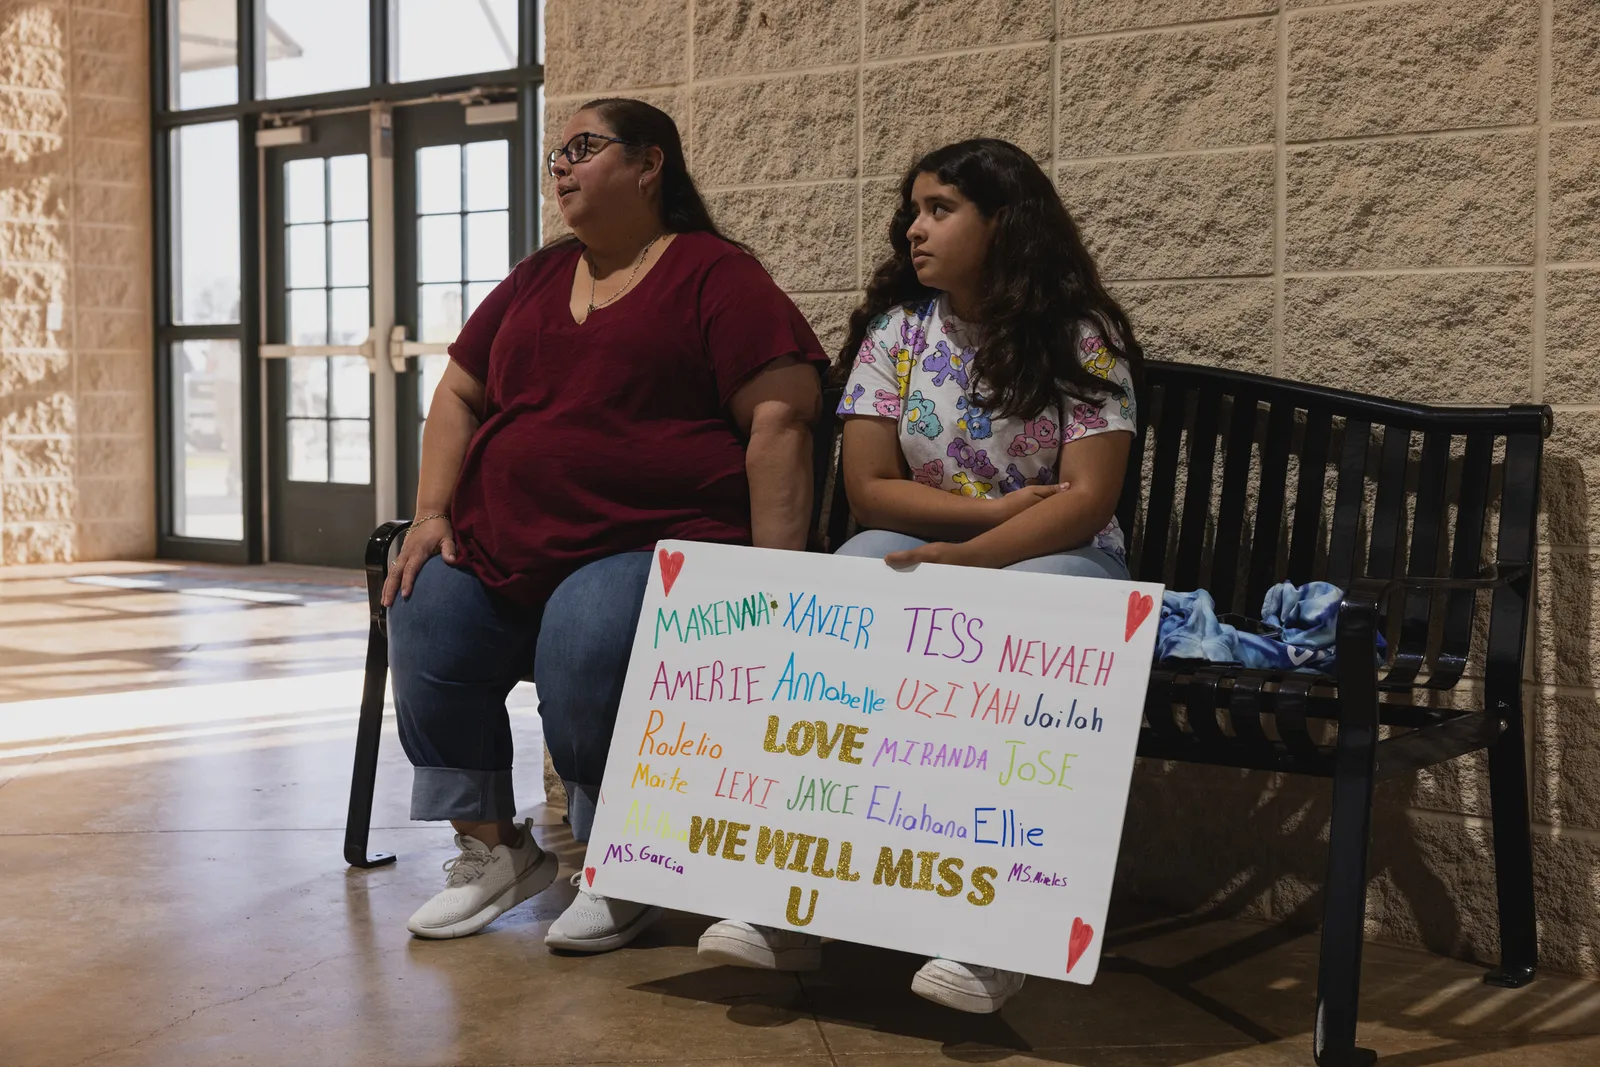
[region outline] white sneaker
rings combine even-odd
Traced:
[[[503,844],[492,849],[477,839],[459,834],[454,837],[461,854],[442,865],[447,875],[447,887],[418,909],[408,921],[408,929],[417,937],[439,939],[462,937],[476,933],[517,904],[544,890],[553,882],[560,863],[556,855],[541,849],[533,837],[531,817],[521,825],[521,840],[515,848]]]
[[[928,1000],[956,1010],[973,1013],[992,1013],[998,1011],[1008,999],[1022,987],[1025,976],[1019,973],[932,957],[914,976],[911,986],[912,992]]]
[[[579,890],[574,902],[549,926],[545,939],[547,947],[569,951],[588,953],[603,953],[623,947],[662,915],[662,908],[602,896],[591,891],[583,883],[583,873],[580,869],[570,880]]]
[[[723,920],[714,924],[703,933],[698,942],[698,954],[702,959],[728,965],[766,970],[789,971],[809,971],[818,969],[821,964],[821,939],[817,936],[787,929],[774,928],[733,920]]]

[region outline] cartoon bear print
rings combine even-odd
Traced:
[[[966,396],[958,397],[957,405],[964,413],[957,423],[957,428],[974,441],[986,439],[992,435],[992,420],[973,400]]]
[[[1025,422],[1022,431],[1015,436],[1006,452],[1013,457],[1020,457],[1032,455],[1043,449],[1057,446],[1056,427],[1052,420],[1042,416],[1032,420]]]
[[[970,443],[958,437],[951,442],[947,449],[947,456],[956,460],[958,466],[970,470],[979,477],[994,477],[999,473],[983,450],[975,450]]]
[[[1089,372],[1103,379],[1109,380],[1111,372],[1116,364],[1115,358],[1109,350],[1102,338],[1097,335],[1092,335],[1081,340],[1080,346],[1086,357],[1082,364]]]
[[[972,350],[953,351],[948,342],[940,340],[935,346],[934,352],[926,357],[922,364],[923,369],[934,373],[933,386],[940,387],[949,379],[953,379],[964,389],[968,388],[969,382],[966,366]]]
[[[902,409],[901,398],[895,393],[888,390],[879,389],[875,391],[874,409],[878,415],[891,418],[899,418]]]
[[[957,487],[950,492],[969,497],[983,497],[993,488],[992,484],[974,480],[965,472],[958,472],[952,477]]]
[[[936,458],[912,470],[913,481],[935,488],[941,487],[944,472],[942,460]]]
[[[1007,468],[1005,477],[1000,480],[999,485],[1003,493],[1010,493],[1026,486],[1028,482],[1015,463],[1010,463]]]
[[[865,390],[863,384],[857,383],[850,392],[843,395],[842,394],[837,413],[842,415],[855,413],[855,404],[863,394]]]
[[[911,393],[906,400],[903,410],[907,435],[919,434],[931,440],[938,438],[943,431],[942,423],[937,415],[935,402],[924,397],[919,390]]]

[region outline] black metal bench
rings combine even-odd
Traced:
[[[1323,579],[1346,589],[1338,626],[1336,675],[1250,670],[1225,665],[1161,664],[1152,671],[1140,757],[1331,777],[1333,796],[1313,1053],[1320,1067],[1371,1064],[1376,1055],[1355,1045],[1374,783],[1479,750],[1488,750],[1502,961],[1485,979],[1514,988],[1530,982],[1538,965],[1521,681],[1530,602],[1542,443],[1552,424],[1547,407],[1444,408],[1404,403],[1217,369],[1151,362],[1140,400],[1143,431],[1134,444],[1118,514],[1128,538],[1132,576],[1180,590],[1208,589],[1221,612],[1255,614],[1269,585]],[[379,591],[403,523],[386,523],[371,535],[366,558],[372,622],[344,855],[356,867],[393,862],[393,855],[366,853],[388,655]],[[812,548],[830,552],[855,530],[843,492],[837,423],[826,417],[816,436],[818,486]],[[1482,708],[1420,706],[1417,695],[1451,689],[1470,676],[1483,688]],[[1377,634],[1388,638],[1388,659],[1377,666]],[[1474,623],[1487,611],[1487,637]]]

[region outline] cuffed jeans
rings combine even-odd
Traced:
[[[489,593],[468,569],[453,567],[435,555],[418,572],[410,599],[397,599],[388,612],[391,675],[402,744],[414,768],[411,819],[488,822],[512,819],[516,810],[511,774],[513,750],[506,698],[519,679],[533,671],[546,743],[556,770],[567,788],[569,821],[576,840],[588,840],[651,562],[650,552],[629,552],[602,559],[580,568],[559,585],[544,605],[530,608],[513,605]]]
[[[1005,568],[1006,570],[1121,580],[1129,580],[1128,569],[1108,552],[1090,546],[1069,551],[1050,554],[1020,561]],[[889,553],[908,550],[926,545],[926,540],[891,531],[874,529],[859,532],[838,549],[837,555],[881,558]]]

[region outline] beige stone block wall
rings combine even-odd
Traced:
[[[1547,445],[1539,542],[1540,585],[1526,691],[1543,951],[1547,966],[1600,976],[1600,384],[1600,4],[1592,0],[670,0],[550,0],[550,120],[558,125],[587,95],[637,94],[665,106],[683,126],[690,161],[721,224],[754,247],[832,348],[873,266],[883,255],[899,178],[916,153],[976,132],[1021,144],[1052,172],[1152,357],[1208,363],[1424,401],[1459,403],[1547,402],[1556,408],[1556,433]],[[1207,768],[1144,766],[1134,780],[1118,889],[1175,904],[1314,924],[1324,869],[1328,796],[1323,784]],[[1488,961],[1498,952],[1485,760],[1468,759],[1383,785],[1374,840],[1369,935]],[[53,234],[27,231],[9,240],[47,248]],[[62,460],[43,449],[26,461],[57,470]]]
[[[36,0],[0,0],[0,563],[150,556],[155,549],[150,274],[149,124],[146,4],[134,0],[65,3]]]

